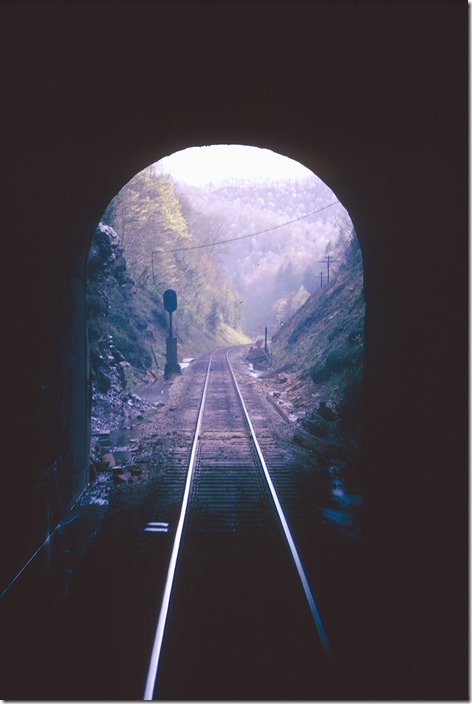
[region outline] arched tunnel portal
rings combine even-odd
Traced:
[[[173,3],[118,3],[112,17],[91,12],[98,3],[70,4],[57,15],[49,4],[18,3],[7,7],[3,49],[15,63],[15,77],[6,76],[5,89],[9,99],[5,129],[10,137],[3,166],[6,210],[3,215],[4,399],[8,428],[2,480],[2,535],[9,535],[1,577],[6,585],[86,486],[89,466],[88,366],[84,300],[88,249],[98,219],[119,189],[146,165],[187,146],[230,143],[263,146],[295,159],[317,174],[335,193],[353,220],[363,253],[366,309],[362,462],[367,504],[363,526],[366,624],[380,688],[393,667],[397,677],[407,676],[419,648],[423,654],[417,667],[436,672],[436,694],[450,697],[448,686],[461,686],[466,678],[467,654],[453,659],[446,644],[466,641],[467,505],[465,292],[467,263],[460,252],[467,230],[467,157],[466,90],[466,19],[458,4],[429,3],[427,25],[420,4],[346,3],[336,22],[338,3],[276,3],[267,34],[264,3],[228,4],[225,16],[213,3],[185,4],[186,20],[179,19]],[[186,47],[191,63],[165,63],[177,45]],[[412,626],[407,644],[402,642],[398,614]],[[112,36],[114,52],[85,51],[85,45],[101,47]],[[162,26],[158,47],[151,53],[152,31]],[[438,616],[437,603],[453,604]],[[244,50],[234,37],[245,35]],[[450,80],[449,65],[457,71]]]

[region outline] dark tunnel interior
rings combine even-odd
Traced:
[[[187,146],[230,143],[263,146],[302,162],[328,184],[348,210],[362,247],[366,303],[365,396],[361,463],[367,499],[363,550],[365,635],[358,662],[371,679],[372,699],[390,699],[390,692],[428,699],[466,699],[468,686],[468,383],[467,316],[468,312],[467,5],[463,2],[191,2],[9,2],[1,7],[3,179],[2,239],[4,448],[2,479],[2,588],[6,586],[87,484],[89,463],[88,370],[85,313],[86,264],[90,242],[99,217],[118,190],[146,165]]]

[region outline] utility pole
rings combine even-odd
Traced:
[[[327,286],[329,286],[330,265],[331,263],[339,261],[335,259],[330,255],[327,255],[325,259],[323,260],[319,260],[320,263],[326,263],[327,265]]]
[[[324,287],[323,286],[323,272],[321,272],[317,275],[320,277],[320,288]]]

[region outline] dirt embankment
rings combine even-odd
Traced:
[[[362,262],[359,253],[354,252],[349,265],[337,273],[330,285],[319,290],[281,328],[273,337],[270,345],[269,360],[254,361],[255,372],[270,401],[287,421],[293,423],[295,441],[324,455],[323,449],[330,445],[338,448],[343,462],[352,465],[361,440],[365,302],[364,304]]]

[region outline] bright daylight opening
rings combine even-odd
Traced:
[[[238,145],[217,145],[184,149],[145,168],[129,181],[109,204],[98,227],[90,251],[88,274],[88,325],[91,365],[93,442],[120,427],[131,427],[133,418],[163,401],[166,391],[166,371],[170,317],[162,294],[170,289],[176,292],[177,306],[172,319],[179,370],[207,350],[236,345],[247,345],[245,356],[251,374],[272,379],[267,394],[307,447],[314,438],[356,449],[359,435],[362,379],[364,310],[362,257],[350,215],[327,185],[300,163],[266,149]],[[333,490],[342,504],[344,491],[338,480]],[[100,463],[97,447],[92,452]]]

